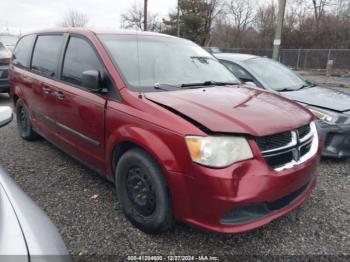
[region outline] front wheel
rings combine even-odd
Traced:
[[[119,200],[121,204],[124,213],[129,220],[138,228],[146,233],[153,234],[164,232],[174,226],[174,218],[171,199],[166,180],[161,169],[152,157],[143,150],[138,148],[134,148],[126,152],[119,161],[116,170],[116,186]]]
[[[18,131],[21,137],[26,140],[30,141],[35,140],[39,138],[39,135],[33,130],[31,120],[30,121],[29,113],[26,107],[21,99],[18,99],[18,100],[16,104],[16,114]]]

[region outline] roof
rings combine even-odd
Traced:
[[[175,37],[173,36],[159,33],[147,31],[125,30],[105,30],[93,29],[73,27],[63,27],[59,28],[54,28],[36,31],[27,34],[50,33],[54,33],[58,32],[63,33],[74,33],[87,34],[91,33],[98,34],[110,34],[127,35],[125,34],[132,35],[143,35],[154,36]]]
[[[232,61],[243,61],[254,58],[259,57],[254,55],[249,54],[233,53],[216,53],[213,55],[219,59],[227,60]]]

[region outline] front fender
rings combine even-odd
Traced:
[[[139,126],[131,125],[127,125],[119,128],[110,134],[107,139],[106,148],[107,159],[109,159],[108,175],[114,176],[112,163],[113,157],[113,153],[120,143],[125,142],[130,142],[142,148],[150,154],[160,165],[164,171],[180,172],[183,168],[180,162],[185,163],[178,156],[176,153],[182,150],[182,158],[184,155],[185,144],[183,139],[180,135],[171,133],[157,128],[151,129],[146,129]]]

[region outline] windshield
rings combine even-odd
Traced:
[[[206,51],[192,42],[185,40],[176,38],[159,36],[117,35],[100,35],[101,40],[113,59],[116,66],[123,77],[128,87],[135,91],[140,91],[144,92],[155,91],[155,87],[166,86],[170,91],[192,83],[216,82],[227,83],[240,83],[225,67]]]
[[[12,51],[17,42],[18,38],[18,37],[10,35],[0,35],[0,42],[6,47]]]
[[[276,91],[291,91],[296,90],[308,85],[306,82],[290,69],[283,65],[270,59],[264,58],[255,58],[244,61],[247,67],[259,78],[268,85],[268,87]]]
[[[7,58],[11,57],[11,53],[0,41],[0,58]]]

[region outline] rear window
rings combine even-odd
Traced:
[[[42,36],[38,36],[35,46],[33,54],[32,63],[32,67],[31,65],[32,70],[38,73],[48,77],[55,77],[56,75],[57,65],[63,42],[63,35],[44,35]]]
[[[28,35],[20,39],[13,53],[12,62],[14,65],[26,68],[29,67],[29,59],[31,54],[33,42],[34,40],[34,35]]]

